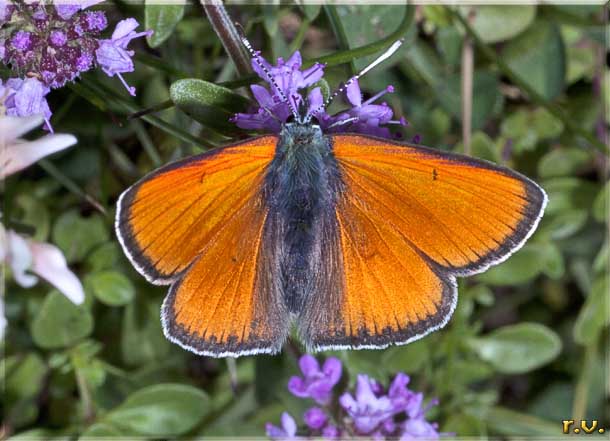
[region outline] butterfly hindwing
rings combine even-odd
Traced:
[[[403,145],[365,136],[344,135],[333,137],[333,149],[344,188],[336,202],[337,236],[340,245],[335,253],[335,259],[340,262],[343,290],[334,297],[340,297],[340,306],[332,318],[307,325],[316,332],[308,335],[310,347],[318,349],[345,347],[380,347],[412,341],[444,325],[450,317],[456,302],[455,276],[474,274],[502,261],[519,248],[535,229],[546,203],[546,195],[536,184],[519,174],[484,161],[416,146]]]
[[[117,234],[131,261],[141,273],[154,283],[172,285],[163,305],[162,320],[167,338],[196,353],[216,356],[279,351],[287,331],[288,321],[281,301],[274,297],[278,291],[266,286],[274,275],[262,237],[268,210],[261,192],[267,167],[273,158],[277,137],[267,136],[209,152],[171,164],[148,175],[125,192],[118,203]]]

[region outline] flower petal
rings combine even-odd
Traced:
[[[130,33],[134,31],[139,25],[138,21],[133,18],[128,18],[118,22],[114,31],[112,35],[112,40],[117,40],[126,37]]]
[[[44,118],[40,115],[34,115],[26,117],[12,117],[8,116],[0,117],[0,147],[4,148],[5,145],[11,141],[39,126],[44,122]]]
[[[305,377],[309,377],[314,376],[320,373],[320,369],[319,364],[316,358],[308,354],[304,354],[299,360],[299,366],[301,370]]]
[[[328,417],[322,409],[318,407],[313,407],[304,412],[303,418],[308,427],[312,429],[317,430],[321,429],[326,423],[328,421]]]
[[[14,143],[7,145],[4,149],[0,150],[0,180],[9,175],[21,170],[27,167],[42,158],[53,153],[63,150],[75,144],[77,140],[73,135],[67,134],[57,134],[46,136],[37,140],[29,142]]]
[[[288,384],[288,388],[289,392],[298,397],[304,398],[309,396],[307,389],[306,391],[306,386],[302,378],[294,376],[289,379]]]
[[[342,371],[342,365],[340,360],[335,357],[329,357],[324,363],[322,370],[327,377],[329,383],[333,386],[338,382],[341,377]]]
[[[7,261],[12,270],[15,281],[22,287],[27,288],[34,286],[38,281],[38,277],[25,272],[32,266],[33,256],[26,240],[15,232],[8,230],[2,239],[6,241],[4,247]]]
[[[292,417],[289,413],[285,412],[283,412],[281,417],[281,421],[282,427],[288,437],[294,437],[296,434],[297,428],[295,420]]]
[[[31,241],[30,248],[33,258],[32,267],[32,271],[46,280],[53,285],[69,299],[75,304],[81,304],[85,298],[82,284],[76,276],[72,273],[68,267],[64,256],[60,249],[53,245],[46,243]]]
[[[353,106],[360,106],[362,103],[362,94],[357,80],[355,80],[349,84],[346,89],[346,94],[349,101]]]

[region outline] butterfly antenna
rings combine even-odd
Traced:
[[[271,73],[267,68],[262,61],[262,58],[257,51],[254,50],[251,44],[244,34],[243,29],[239,23],[236,23],[236,26],[239,30],[240,38],[243,44],[246,48],[255,62],[266,75],[270,83],[280,96],[282,101],[288,104],[292,113],[295,118],[298,122],[300,119],[298,112],[293,103],[288,98],[279,86],[275,80]]]
[[[376,59],[362,70],[351,78],[336,90],[313,112],[308,113],[305,122],[309,122],[314,115],[323,109],[327,108],[332,101],[340,94],[349,87],[352,83],[356,81],[378,65],[393,55],[403,43],[405,39],[401,39],[396,41],[383,53]]]

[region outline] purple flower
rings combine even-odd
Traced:
[[[251,60],[252,67],[259,77],[271,85],[270,90],[258,85],[252,85],[251,89],[258,105],[250,109],[249,113],[238,113],[232,120],[239,127],[244,129],[269,131],[277,133],[292,113],[291,106],[297,109],[301,106],[303,98],[298,91],[314,84],[322,78],[324,65],[316,64],[301,72],[302,60],[300,52],[296,51],[286,62],[282,58],[278,58],[277,65],[273,66],[261,57]],[[317,102],[308,101],[310,110],[317,108],[322,101]],[[281,93],[273,86],[270,76],[281,91]],[[315,88],[317,92],[321,98],[320,88]],[[289,102],[283,101],[283,96],[287,97]]]
[[[100,32],[104,30],[108,25],[106,17],[104,13],[100,11],[89,11],[84,14],[84,17],[87,31],[92,32]]]
[[[439,435],[436,424],[427,422],[424,418],[418,418],[414,419],[409,419],[404,422],[402,426],[403,431],[399,441],[409,441],[425,439],[429,440],[432,439],[438,439]]]
[[[105,73],[110,77],[117,75],[132,96],[135,95],[135,88],[131,87],[126,83],[121,74],[134,71],[134,65],[131,58],[135,53],[126,49],[131,40],[139,37],[151,35],[153,31],[147,31],[136,34],[135,29],[140,25],[135,19],[129,18],[118,23],[110,39],[99,41],[99,48],[95,51],[97,62]]]
[[[296,434],[297,428],[295,420],[287,412],[283,412],[281,418],[281,427],[277,427],[270,423],[266,423],[266,432],[269,437],[275,440],[290,439],[296,439]]]
[[[403,373],[398,373],[395,377],[390,386],[388,392],[388,396],[391,401],[394,408],[395,412],[405,411],[407,412],[415,406],[420,406],[421,404],[420,399],[423,399],[423,394],[418,394],[408,389],[407,386],[409,384],[410,380],[409,376]],[[421,395],[421,397],[417,396]]]
[[[7,22],[10,21],[14,10],[14,5],[11,4],[5,0],[0,0],[0,25],[2,25]]]
[[[3,61],[5,57],[6,53],[5,41],[2,39],[0,39],[0,61]]]
[[[350,393],[346,392],[341,396],[339,401],[341,405],[353,421],[355,427],[359,434],[366,435],[371,433],[385,420],[393,416],[394,412],[394,408],[391,401],[387,396],[377,397],[373,391],[371,381],[367,375],[359,374],[357,380],[356,393],[354,398]]]
[[[316,358],[308,354],[301,356],[299,363],[300,368],[303,374],[303,378],[296,376],[291,377],[288,383],[288,388],[291,393],[297,397],[314,399],[318,404],[325,405],[329,403],[332,395],[332,390],[339,380],[341,376],[342,367],[340,361],[332,356],[328,358],[321,369]]]
[[[303,416],[303,420],[308,427],[315,430],[320,430],[327,424],[328,418],[324,411],[320,408],[316,407],[312,407],[305,412]]]
[[[60,18],[67,20],[69,19],[81,9],[81,6],[77,4],[67,4],[60,2],[56,2],[55,7],[56,11]]]
[[[103,0],[81,0],[71,4],[61,0],[57,1],[57,0],[53,3],[55,3],[55,8],[58,15],[64,20],[68,20],[75,14],[79,11],[95,5],[99,3],[103,2]]]
[[[322,436],[327,439],[332,439],[339,438],[341,435],[341,431],[336,426],[332,425],[328,425],[322,429]]]
[[[27,78],[24,80],[16,78],[12,78],[7,81],[4,88],[0,80],[0,99],[5,99],[4,104],[7,116],[17,116],[22,117],[36,115],[41,115],[44,117],[47,129],[52,132],[52,128],[49,121],[52,114],[45,97],[49,90],[42,82],[35,78]]]
[[[259,76],[268,83],[269,88],[252,84],[251,89],[257,103],[245,113],[238,113],[231,119],[238,127],[249,130],[258,130],[278,133],[291,115],[294,109],[301,111],[306,107],[306,115],[311,115],[317,118],[323,130],[330,132],[356,132],[385,137],[393,136],[386,126],[395,124],[406,125],[404,118],[394,121],[392,109],[386,103],[375,104],[384,94],[393,92],[393,87],[389,86],[383,91],[364,101],[357,81],[353,81],[348,85],[346,92],[351,108],[336,115],[328,115],[324,106],[324,100],[320,88],[312,88],[305,99],[301,91],[313,85],[323,77],[325,65],[317,64],[305,70],[301,70],[302,63],[301,54],[297,51],[286,61],[279,57],[276,65],[272,65],[259,56],[252,60],[252,67]]]
[[[60,30],[55,30],[50,33],[49,40],[52,45],[56,47],[61,47],[65,45],[67,41],[67,37],[66,33]]]
[[[26,31],[21,30],[16,32],[11,40],[11,43],[14,49],[23,52],[27,51],[31,49],[32,43],[31,33]]]
[[[392,137],[388,128],[383,126],[387,125],[398,124],[404,126],[407,124],[405,119],[393,120],[393,111],[385,102],[381,104],[372,104],[386,94],[395,92],[393,86],[389,86],[384,90],[378,93],[365,101],[362,101],[362,94],[357,79],[347,86],[346,93],[348,100],[353,107],[347,111],[343,112],[336,116],[323,118],[324,124],[328,126],[331,131],[364,133],[382,137]]]

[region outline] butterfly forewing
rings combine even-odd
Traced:
[[[267,211],[261,192],[266,169],[273,158],[277,137],[267,136],[213,151],[166,166],[145,177],[122,195],[118,205],[117,233],[130,259],[141,273],[154,283],[173,284],[163,306],[164,330],[168,338],[195,352],[216,356],[278,351],[286,333],[287,321],[284,315],[281,299],[272,298],[278,291],[269,286],[267,256],[262,239]]]

